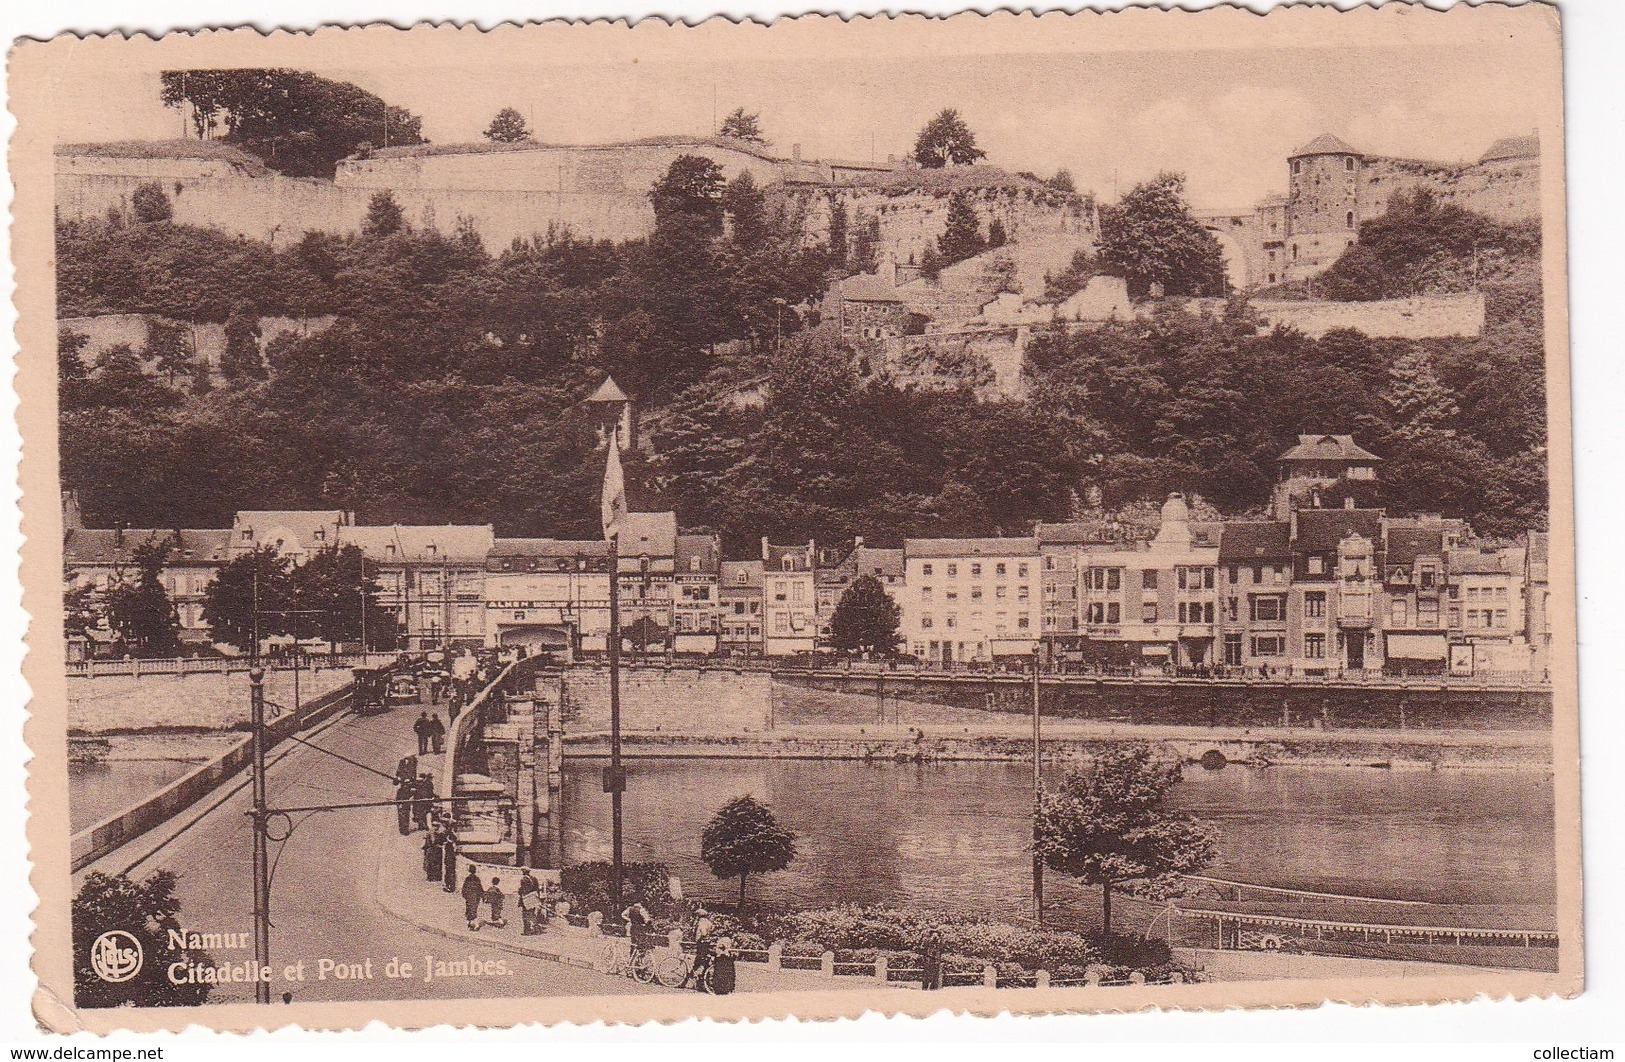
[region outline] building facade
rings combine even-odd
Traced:
[[[764,537],[762,541],[763,618],[764,652],[766,656],[789,656],[816,651],[819,626],[816,591],[817,548],[812,540],[802,546],[774,546]]]
[[[906,539],[903,547],[905,574],[902,599],[903,643],[909,652],[933,664],[991,663],[1001,658],[1031,654],[1038,644],[1043,620],[1041,562],[1037,538],[1002,538]]]
[[[719,649],[727,655],[750,658],[762,656],[765,652],[763,607],[764,562],[759,560],[723,561],[719,567],[719,590],[720,610]]]

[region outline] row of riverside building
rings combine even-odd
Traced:
[[[901,608],[901,650],[933,665],[998,665],[1040,653],[1051,663],[1108,668],[1236,669],[1268,674],[1545,672],[1549,643],[1546,533],[1535,531],[1514,542],[1477,542],[1462,522],[1433,515],[1391,516],[1374,505],[1377,459],[1345,436],[1304,436],[1283,456],[1269,520],[1195,521],[1181,495],[1168,497],[1154,531],[1102,520],[1039,524],[1024,538],[906,538],[900,548],[761,542],[760,558],[725,560],[718,536],[681,533],[674,512],[630,513],[621,528],[618,574],[623,635],[630,650],[686,656],[791,657],[827,649],[829,622],[842,595],[859,577],[874,576]],[[73,494],[64,495],[65,568],[69,582],[107,588],[131,576],[135,550],[157,540],[170,546],[164,578],[185,643],[206,644],[202,596],[219,566],[268,544],[296,561],[328,546],[357,546],[406,647],[517,645],[573,657],[603,652],[609,623],[609,559],[604,541],[497,537],[491,525],[365,526],[345,511],[242,511],[228,529],[85,529]]]

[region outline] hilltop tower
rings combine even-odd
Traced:
[[[1274,489],[1271,508],[1272,519],[1285,521],[1296,508],[1344,507],[1365,508],[1375,507],[1377,491],[1377,465],[1382,459],[1357,445],[1351,435],[1299,435],[1297,444],[1278,457],[1278,481]]]
[[[1356,241],[1362,217],[1360,203],[1365,155],[1329,132],[1301,147],[1289,157],[1289,190],[1286,208],[1287,230],[1285,273],[1291,279],[1317,274],[1325,269]]]
[[[611,376],[606,376],[605,380],[585,401],[593,412],[595,429],[598,437],[598,446],[604,446],[613,430],[618,429],[619,448],[624,452],[635,448],[635,420],[633,402],[615,382]]]

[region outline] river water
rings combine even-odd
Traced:
[[[630,760],[624,815],[626,859],[664,861],[700,896],[732,897],[737,879],[718,883],[699,860],[699,837],[706,820],[727,800],[747,793],[764,802],[798,835],[798,857],[790,869],[751,882],[752,897],[794,907],[840,903],[898,903],[1014,916],[1024,912],[1030,887],[1031,769],[1015,763],[907,764],[796,760]],[[1554,796],[1549,775],[1532,773],[1231,766],[1218,772],[1189,767],[1172,801],[1219,830],[1219,855],[1209,874],[1253,883],[1366,896],[1458,904],[1548,905],[1555,901]],[[601,785],[602,760],[569,760],[564,775],[565,863],[610,857],[610,805]],[[1088,917],[1098,901],[1060,880],[1048,886],[1055,905]]]

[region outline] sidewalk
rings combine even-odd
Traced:
[[[519,867],[487,867],[480,876],[487,880],[493,871],[501,878],[509,898],[507,927],[487,926],[472,932],[462,920],[462,898],[425,879],[420,848],[422,831],[404,837],[390,836],[380,849],[376,898],[386,913],[424,931],[450,939],[547,961],[601,972],[606,942],[619,939],[552,919],[542,935],[524,936],[512,887],[518,885]],[[738,962],[736,992],[867,990],[882,986],[871,977],[827,977],[815,971],[772,970],[764,963]],[[650,990],[660,992],[687,991],[650,984]],[[459,877],[466,872],[467,864],[460,860]]]

